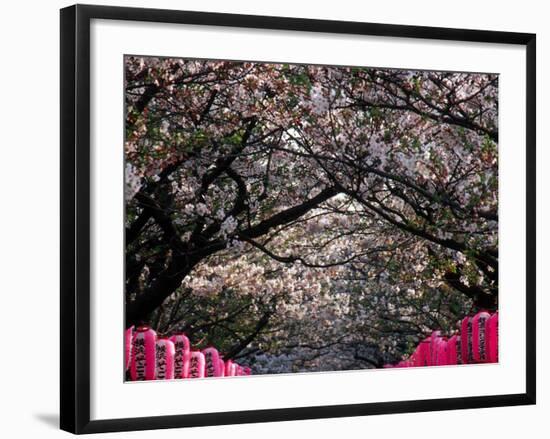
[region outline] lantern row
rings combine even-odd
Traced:
[[[132,381],[177,379],[250,375],[252,370],[248,367],[244,367],[231,360],[224,361],[216,348],[208,347],[202,350],[192,350],[188,337],[182,333],[173,335],[169,337],[158,337],[155,331],[147,326],[132,326],[125,331],[125,366]]]
[[[383,367],[388,368],[432,366],[468,364],[491,363],[498,363],[498,312],[491,314],[482,310],[472,317],[466,316],[460,323],[460,330],[449,338],[442,336],[440,331],[435,331],[418,345],[414,352],[407,358],[394,365],[388,364]]]

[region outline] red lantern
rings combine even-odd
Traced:
[[[433,331],[430,337],[427,339],[429,343],[429,365],[437,366],[438,365],[444,365],[447,363],[446,340],[442,338],[439,331]]]
[[[437,360],[438,362],[438,347],[440,336],[440,331],[433,331],[429,338],[428,337],[429,347],[429,365],[438,365]]]
[[[125,334],[125,371],[126,369],[127,371],[130,366],[131,359],[132,345],[132,341],[134,332],[134,328],[133,324],[130,328],[126,329]]]
[[[187,378],[189,374],[190,348],[190,343],[188,338],[183,334],[176,334],[170,337],[170,339],[174,344],[175,348],[174,365],[174,378],[179,379]]]
[[[430,338],[427,338],[420,343],[417,348],[415,352],[416,362],[416,366],[431,366],[430,349]]]
[[[233,367],[233,363],[231,360],[227,360],[225,363],[225,376],[234,376],[234,372],[235,370]]]
[[[486,346],[487,350],[487,362],[494,363],[498,362],[498,312],[495,312],[487,321],[486,326],[487,342]]]
[[[133,338],[132,351],[130,370],[131,379],[135,381],[150,380],[155,380],[156,353],[156,332],[147,326],[139,326],[136,331]]]
[[[189,374],[189,378],[203,378],[205,375],[205,358],[203,353],[199,351],[192,351],[190,357]]]
[[[451,365],[460,364],[462,363],[461,356],[462,358],[461,345],[461,341],[460,343],[461,337],[455,333],[447,342],[447,364]]]
[[[468,364],[473,362],[473,357],[472,340],[473,336],[472,332],[473,328],[472,323],[472,319],[467,316],[462,320],[461,329],[461,344],[462,358],[463,364]]]
[[[421,365],[420,356],[420,345],[418,345],[415,349],[415,351],[411,354],[410,359],[410,360],[413,365],[413,367],[418,367]]]
[[[472,357],[474,362],[479,363],[483,363],[487,361],[486,346],[487,337],[486,336],[486,322],[490,319],[490,314],[483,311],[478,313],[473,317],[472,322]]]
[[[174,367],[175,347],[173,342],[167,338],[162,338],[156,341],[156,365],[155,378],[158,380],[165,380],[174,379]]]
[[[446,339],[438,336],[434,342],[435,345],[433,350],[435,357],[432,364],[439,366],[443,366],[448,364],[447,343],[448,343]]]
[[[220,369],[220,364],[219,360],[220,360],[218,351],[213,347],[207,347],[203,352],[205,359],[205,377],[218,377],[223,375]]]

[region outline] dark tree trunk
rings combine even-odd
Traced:
[[[470,286],[466,285],[460,281],[460,271],[456,272],[449,272],[445,273],[445,281],[452,287],[464,294],[472,300],[475,308],[481,310],[495,311],[498,307],[498,292],[489,292],[486,290],[476,286]]]

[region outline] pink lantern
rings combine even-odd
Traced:
[[[205,375],[205,358],[203,353],[199,351],[192,351],[190,356],[189,373],[189,378],[203,378]]]
[[[472,347],[473,331],[473,323],[471,318],[467,316],[462,320],[461,327],[461,348],[462,360],[463,364],[468,364],[473,362],[473,351]]]
[[[131,359],[132,345],[132,341],[134,332],[134,328],[133,324],[130,328],[126,329],[125,334],[125,371],[126,369],[127,371],[130,366]]]
[[[490,314],[483,311],[478,313],[473,317],[472,322],[472,357],[474,362],[479,363],[483,363],[487,361],[486,348],[486,322],[490,319]]]
[[[217,377],[222,376],[222,372],[220,368],[220,359],[218,351],[213,347],[208,347],[202,351],[205,358],[205,377]]]
[[[243,368],[244,372],[244,375],[251,375],[251,368],[249,367],[245,367]]]
[[[219,361],[219,366],[220,376],[223,377],[225,376],[225,364],[222,358],[220,357],[218,361]]]
[[[231,360],[227,360],[225,363],[225,376],[234,376],[234,372],[233,363]]]
[[[494,363],[498,362],[498,312],[496,312],[487,320],[486,327],[487,341],[486,345],[487,353],[487,362]]]
[[[174,369],[175,347],[173,342],[167,338],[162,338],[156,341],[156,364],[155,379],[160,380],[165,380],[174,379]]]
[[[439,366],[448,365],[448,355],[447,351],[448,347],[447,348],[448,341],[444,338],[438,338],[436,341],[435,351],[435,355],[434,364]]]
[[[139,326],[136,331],[133,338],[131,361],[130,370],[131,379],[135,381],[150,380],[155,380],[156,350],[156,332],[147,326]]]
[[[183,334],[175,334],[170,337],[170,339],[174,344],[175,348],[174,365],[174,378],[179,379],[187,378],[189,374],[190,347],[190,343],[188,338]]]
[[[238,364],[233,362],[230,367],[231,368],[230,375],[231,376],[237,376],[238,368]]]
[[[419,365],[418,356],[418,346],[413,353],[410,356],[408,360],[409,362],[409,367],[415,367]]]
[[[431,366],[430,349],[430,338],[427,338],[421,342],[417,347],[415,352],[416,362],[416,366]]]
[[[460,364],[462,363],[461,359],[462,355],[461,349],[460,336],[455,333],[447,342],[447,364],[451,365]]]
[[[243,376],[244,374],[244,370],[242,366],[238,365],[237,364],[236,370],[237,368],[236,373],[236,375],[239,376]]]
[[[438,365],[437,360],[438,362],[438,348],[440,337],[440,331],[433,331],[428,340],[429,340],[429,361],[430,365]]]
[[[440,331],[433,331],[431,335],[428,340],[429,342],[429,365],[437,366],[438,365],[445,365],[447,359],[446,344],[446,340],[443,339],[440,334]]]

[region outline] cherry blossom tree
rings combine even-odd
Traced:
[[[140,57],[126,57],[126,318],[128,325],[146,321],[163,331],[185,330],[201,343],[217,343],[229,358],[247,357],[259,371],[329,370],[379,366],[408,352],[431,327],[451,329],[458,317],[474,309],[496,309],[498,305],[498,76],[490,74],[476,74]]]

